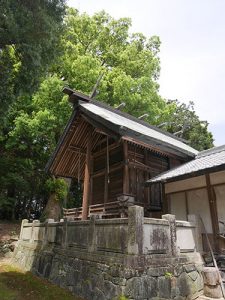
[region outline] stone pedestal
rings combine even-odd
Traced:
[[[202,272],[203,276],[204,284],[204,296],[213,298],[218,299],[222,298],[222,292],[219,279],[219,274],[217,269],[213,267],[205,267]]]

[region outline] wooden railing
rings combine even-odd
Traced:
[[[144,206],[144,204],[142,203],[131,201],[130,197],[120,197],[120,199],[116,201],[98,204],[92,205],[89,206],[89,210],[88,217],[92,215],[98,215],[102,217],[100,218],[123,218],[128,216],[128,207],[132,205]],[[82,207],[78,207],[80,208],[63,209],[63,214],[64,218],[70,219],[73,220],[80,220],[82,216]]]
[[[80,220],[82,215],[82,207],[78,207],[80,208],[75,208],[67,209],[63,208],[63,217],[69,219],[76,220]]]

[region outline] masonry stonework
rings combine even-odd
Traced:
[[[172,228],[168,216],[161,220],[157,219],[145,219],[139,208],[131,207],[128,219],[121,219],[99,220],[94,217],[89,221],[69,222],[46,222],[45,224],[37,222],[29,223],[25,220],[22,225],[20,240],[15,250],[13,260],[25,269],[45,278],[58,285],[66,288],[87,300],[110,300],[114,299],[153,300],[164,300],[168,299],[181,300],[194,299],[202,293],[203,286],[202,273],[202,259],[195,246],[196,228],[193,223],[176,221],[172,218],[173,224]],[[187,244],[177,240],[179,236],[170,231],[177,229],[192,233],[193,239],[190,243],[193,249],[185,249]],[[157,231],[159,242],[152,245],[151,241],[157,241]],[[160,239],[163,235],[165,244]],[[128,220],[132,215],[132,221]]]

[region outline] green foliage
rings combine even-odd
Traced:
[[[71,181],[69,192],[67,196],[66,200],[64,204],[64,207],[67,208],[81,207],[82,205],[82,185],[75,179]]]
[[[128,298],[122,295],[122,296],[119,297],[119,300],[128,300]]]
[[[63,201],[67,195],[68,191],[68,186],[64,179],[58,178],[51,178],[47,180],[45,184],[46,186],[46,191],[50,194],[54,193],[56,196],[56,198],[54,198],[58,201],[63,202]]]
[[[53,180],[44,172],[44,168],[58,141],[69,118],[72,109],[62,91],[63,86],[68,85],[89,95],[99,76],[103,74],[96,98],[114,106],[122,102],[126,103],[125,111],[134,115],[139,116],[147,112],[149,116],[146,120],[180,136],[190,141],[191,146],[201,150],[212,146],[212,134],[207,130],[208,122],[202,122],[196,114],[192,104],[186,105],[177,101],[167,102],[158,95],[158,81],[160,69],[159,59],[160,39],[155,36],[147,38],[141,33],[130,34],[131,20],[126,18],[115,19],[104,12],[100,12],[91,16],[80,14],[76,9],[68,9],[63,21],[65,5],[64,0],[48,0],[26,1],[3,0],[0,4],[0,183],[0,217],[33,218],[39,218],[47,202],[49,192],[58,191]],[[82,197],[80,185],[73,183],[67,202],[67,207],[80,206]],[[63,198],[65,190],[62,186],[59,190],[59,200]]]
[[[174,275],[170,272],[165,272],[164,276],[166,277],[164,278],[172,278],[173,276]]]
[[[16,1],[12,0],[2,0],[0,3],[0,85],[0,108],[0,119],[2,118],[12,102],[20,95],[25,92],[32,93],[37,87],[41,78],[46,72],[50,63],[54,60],[59,49],[59,36],[63,27],[62,23],[65,10],[65,0],[40,0],[32,1],[20,0]]]
[[[64,52],[60,59],[60,66],[55,66],[54,70],[71,86],[89,95],[100,74],[104,74],[99,86],[99,93],[97,98],[113,106],[125,101],[126,105],[125,110],[126,111],[139,116],[147,111],[151,111],[148,121],[153,121],[156,115],[165,106],[165,102],[158,96],[158,85],[156,81],[159,76],[159,60],[158,55],[160,43],[159,38],[154,36],[148,39],[143,35],[139,33],[133,34],[129,34],[131,23],[130,19],[124,18],[116,20],[111,17],[103,11],[95,14],[91,17],[85,14],[80,14],[76,9],[69,9],[66,19],[66,24],[65,32],[62,38],[62,45]]]
[[[207,121],[201,121],[196,113],[194,109],[194,103],[190,101],[188,105],[184,104],[186,103],[181,103],[177,100],[172,101],[170,100],[167,105],[170,109],[170,112],[164,120],[163,128],[168,131],[183,139],[187,140],[192,147],[200,151],[208,149],[213,147],[213,138],[212,133],[208,131],[208,125],[209,125]]]

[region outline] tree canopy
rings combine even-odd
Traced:
[[[56,56],[59,49],[59,36],[63,27],[63,19],[65,11],[65,0],[37,0],[33,1],[21,0],[2,0],[0,3],[0,97],[1,101],[0,106],[0,119],[2,119],[12,102],[20,95],[25,93],[32,94],[40,82],[42,76],[46,73],[49,65]]]
[[[79,91],[90,94],[97,81],[101,77],[96,98],[113,106],[118,105],[122,102],[126,103],[124,110],[129,113],[138,116],[149,113],[145,120],[188,140],[191,146],[201,150],[211,147],[213,142],[212,134],[207,130],[208,123],[199,119],[194,110],[193,103],[187,105],[177,101],[167,101],[160,96],[158,82],[160,67],[159,55],[160,45],[159,37],[154,36],[149,38],[140,33],[130,34],[131,20],[126,18],[116,20],[103,11],[92,16],[81,14],[76,9],[68,9],[64,18],[65,4],[63,0],[16,1],[9,1],[3,0],[1,4],[0,15],[0,70],[1,74],[0,97],[2,103],[0,111],[0,118],[4,119],[0,141],[0,213],[4,217],[39,217],[45,207],[49,194],[49,177],[44,171],[44,167],[54,148],[71,113],[72,108],[61,91],[64,85],[68,85]]]

